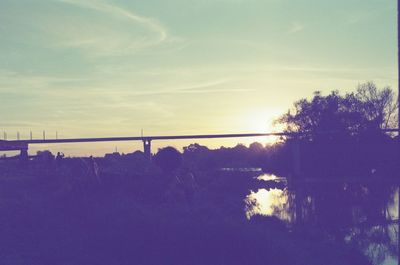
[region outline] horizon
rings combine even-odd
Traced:
[[[0,264],[82,264],[115,265],[119,264],[230,265],[298,264],[317,265],[400,265],[400,0],[17,0],[0,0],[0,217]]]
[[[8,133],[8,139],[16,138],[17,132],[26,140],[32,130],[34,137],[40,138],[43,130],[47,131],[47,138],[54,138],[57,130],[59,138],[137,136],[143,128],[146,135],[167,135],[263,132],[275,131],[272,121],[289,110],[295,101],[304,97],[310,98],[316,89],[326,94],[335,89],[345,93],[355,89],[360,82],[373,81],[381,88],[388,85],[397,92],[396,1],[306,1],[264,0],[167,1],[133,1],[27,0],[23,1],[1,1],[0,6],[0,46],[1,52],[0,69],[1,119],[0,130]],[[50,149],[54,152],[58,150],[70,155],[99,155],[115,151],[116,143],[52,145]],[[153,151],[160,147],[171,145],[180,149],[185,145],[196,142],[214,148],[222,146],[234,146],[239,143],[248,144],[260,139],[226,140],[214,140],[161,142],[153,145]],[[141,143],[119,143],[118,149],[126,153],[142,149]],[[48,146],[37,147],[42,151]]]

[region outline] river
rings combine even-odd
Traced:
[[[381,182],[378,178],[365,181],[350,179],[342,179],[334,181],[323,180],[316,178],[305,178],[300,181],[294,182],[287,179],[270,174],[260,174],[257,178],[262,184],[263,188],[253,191],[245,198],[246,208],[246,214],[249,219],[258,214],[276,217],[285,222],[289,228],[308,226],[327,233],[335,239],[342,241],[363,251],[375,265],[388,265],[397,264],[398,252],[398,213],[399,187],[389,181]]]

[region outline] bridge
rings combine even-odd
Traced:
[[[28,153],[29,145],[40,144],[58,144],[63,143],[104,142],[127,141],[143,141],[143,150],[145,155],[149,160],[151,157],[151,142],[157,140],[172,140],[195,139],[209,139],[232,138],[266,137],[277,136],[298,136],[303,133],[275,132],[271,132],[269,133],[255,133],[233,134],[206,134],[186,135],[164,136],[148,136],[126,137],[116,137],[94,138],[83,138],[49,139],[12,140],[0,140],[0,151],[20,151],[20,158],[24,159],[28,158]],[[399,132],[399,129],[383,129],[382,131],[387,133],[394,132]],[[321,132],[318,134],[336,134],[339,132],[330,131],[325,132]]]
[[[209,134],[187,135],[163,136],[148,136],[126,137],[116,137],[94,138],[77,138],[55,139],[41,139],[19,140],[0,140],[0,151],[20,151],[20,158],[28,158],[28,153],[29,145],[40,144],[50,144],[73,143],[77,143],[104,142],[129,141],[143,141],[143,150],[147,158],[151,158],[151,142],[157,140],[171,140],[194,139],[207,139],[230,138],[260,137],[271,136],[289,136],[294,134],[290,133],[279,132],[277,133],[257,133],[235,134]]]

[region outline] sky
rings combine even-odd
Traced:
[[[57,130],[59,138],[126,136],[140,136],[142,128],[145,135],[164,135],[265,132],[280,130],[272,125],[272,121],[287,111],[297,99],[311,96],[317,90],[327,93],[332,90],[343,92],[354,90],[358,84],[373,80],[379,87],[390,86],[397,91],[396,0],[145,0],[0,0],[0,131],[7,132],[8,139],[15,139],[18,131],[22,138],[28,138],[30,130],[35,138],[41,138],[44,129],[48,138],[55,138]],[[141,147],[140,143],[103,143],[82,145],[39,146],[32,149],[61,150],[71,155],[101,154],[115,150],[130,152]],[[253,140],[230,139],[221,141],[196,141],[213,147],[234,145],[240,142],[248,143]],[[167,145],[181,147],[191,142],[159,142],[155,148]]]

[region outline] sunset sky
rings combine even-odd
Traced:
[[[119,136],[139,136],[143,127],[145,135],[162,135],[263,132],[272,130],[271,121],[288,110],[294,101],[303,97],[310,97],[315,89],[326,93],[332,90],[347,91],[366,81],[374,81],[379,87],[390,86],[397,90],[396,1],[391,0],[132,0],[0,0],[0,131],[7,131],[9,139],[16,138],[17,130],[27,139],[30,129],[40,139],[43,129],[51,139],[57,130],[60,138]],[[53,150],[63,150],[69,154],[99,154],[112,151],[117,144],[119,151],[128,152],[140,147],[140,143],[101,144],[52,146]],[[203,142],[212,146],[234,145],[243,140]],[[159,143],[180,147],[188,142]]]

